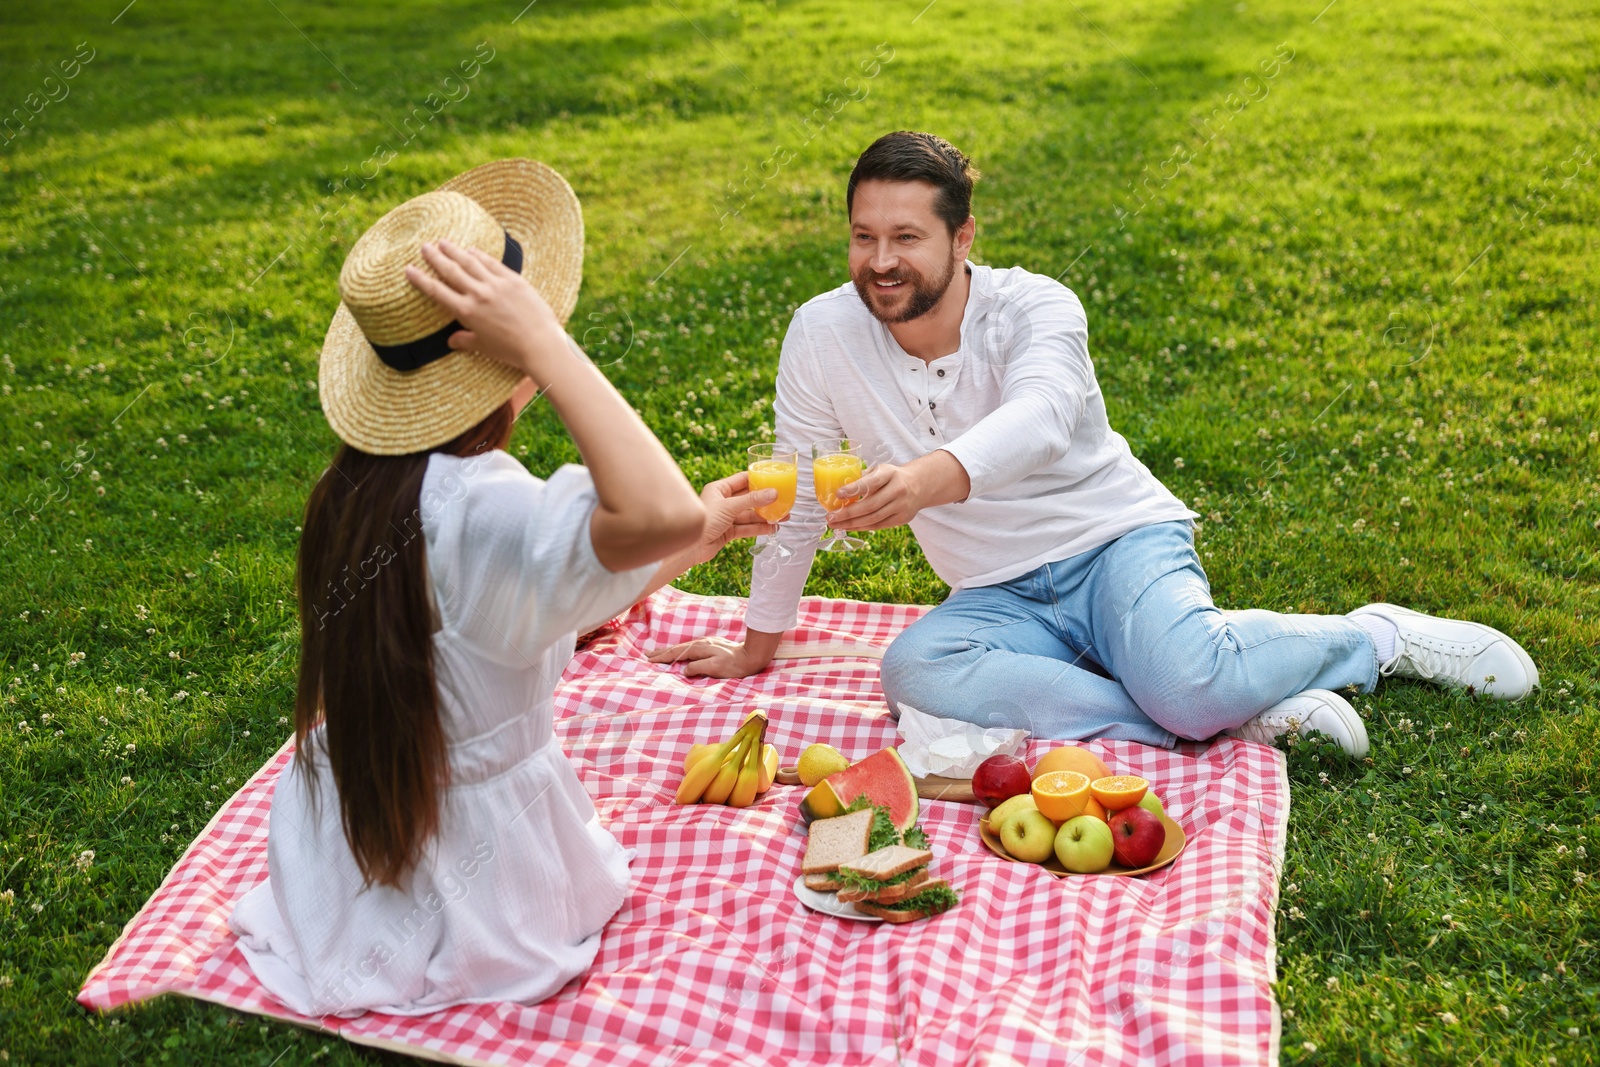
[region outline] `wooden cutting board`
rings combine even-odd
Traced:
[[[955,779],[936,776],[915,779],[919,797],[923,799],[938,800],[975,804],[979,803],[973,792],[970,779]],[[780,767],[774,780],[780,784],[801,785],[797,767]]]
[[[925,778],[916,778],[919,797],[923,799],[944,800],[962,803],[980,804],[973,791],[971,779],[956,779],[930,775]]]

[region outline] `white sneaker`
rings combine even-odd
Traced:
[[[1427,680],[1452,688],[1465,688],[1480,694],[1506,700],[1521,700],[1539,684],[1538,670],[1526,651],[1508,636],[1484,624],[1437,617],[1385,603],[1373,603],[1349,612],[1351,618],[1366,614],[1379,616],[1396,626],[1395,655],[1380,667],[1380,675]]]
[[[1290,730],[1305,733],[1317,730],[1333,739],[1347,753],[1357,759],[1365,757],[1369,750],[1368,736],[1362,720],[1353,707],[1342,697],[1332,691],[1312,689],[1287,698],[1232,730],[1226,731],[1225,735],[1270,745]]]

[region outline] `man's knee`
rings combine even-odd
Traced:
[[[1230,653],[1220,652],[1210,661],[1181,666],[1170,664],[1139,679],[1123,679],[1124,686],[1147,716],[1184,740],[1204,740],[1247,719],[1253,712],[1254,695],[1240,688],[1237,672],[1229,670],[1219,658]]]
[[[880,665],[881,684],[892,711],[897,714],[900,701],[932,715],[951,716],[948,708],[968,669],[984,651],[966,640],[964,627],[947,618],[927,616],[900,633],[886,650]]]
[[[898,715],[898,703],[903,702],[922,710],[927,710],[924,705],[925,697],[919,690],[919,683],[926,683],[936,655],[919,639],[913,628],[909,628],[896,637],[885,652],[880,664],[880,677],[883,690],[892,712]]]

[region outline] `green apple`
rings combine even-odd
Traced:
[[[1003,847],[1012,857],[1026,862],[1044,863],[1053,852],[1057,830],[1053,822],[1038,810],[1025,808],[1014,813],[1001,825],[1000,836]]]
[[[1160,819],[1165,819],[1164,809],[1161,801],[1152,789],[1147,791],[1137,806],[1141,807],[1155,815]]]
[[[1037,806],[1031,794],[1027,793],[1008,798],[987,814],[987,818],[990,831],[998,836],[1001,828],[1010,817],[1020,811],[1027,810],[1037,810]]]
[[[1104,870],[1111,864],[1115,843],[1109,824],[1092,815],[1082,815],[1067,821],[1058,830],[1054,844],[1055,854],[1065,868],[1072,873],[1096,873]]]

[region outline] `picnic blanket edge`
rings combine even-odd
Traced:
[[[116,1010],[131,1002],[131,998],[117,1003],[96,1003],[96,998],[90,991],[99,973],[109,965],[135,927],[185,867],[191,855],[207,838],[215,826],[231,809],[240,796],[252,787],[258,777],[267,772],[287,750],[294,746],[295,739],[292,733],[216,810],[206,824],[191,841],[158,885],[124,925],[120,933],[99,960],[85,976],[75,1000],[89,1010],[102,1011]],[[164,993],[183,990],[161,989],[151,997]],[[103,999],[110,999],[109,990]]]

